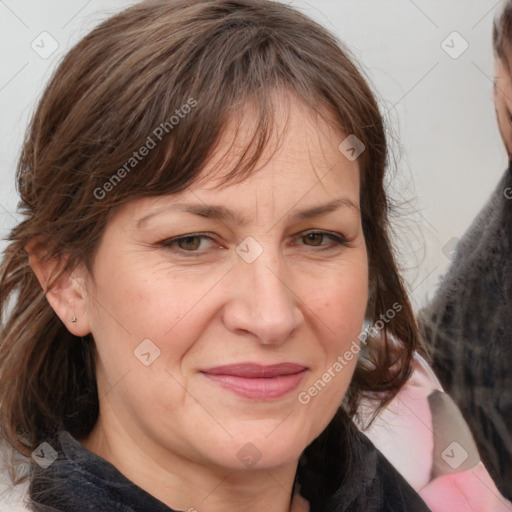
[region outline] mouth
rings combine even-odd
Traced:
[[[200,371],[203,375],[218,385],[242,397],[258,400],[268,400],[280,398],[290,393],[298,387],[307,370],[305,366],[292,363],[284,363],[266,366],[249,363],[238,364],[215,367]]]

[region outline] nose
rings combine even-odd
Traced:
[[[283,264],[276,258],[271,258],[265,251],[260,257],[251,263],[238,259],[233,273],[231,271],[230,297],[224,309],[223,321],[227,329],[234,333],[240,334],[251,335],[261,343],[267,345],[284,343],[305,320],[300,306],[301,302],[287,277]]]

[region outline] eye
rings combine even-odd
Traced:
[[[213,239],[209,236],[202,234],[194,233],[183,236],[162,241],[159,245],[169,249],[180,251],[189,252],[196,252],[206,248],[208,242],[213,242]]]
[[[325,235],[324,233],[316,232],[311,232],[302,236],[303,241],[308,243],[306,245],[318,246],[322,245],[322,240],[324,239]]]
[[[202,238],[197,236],[186,236],[188,237],[181,238],[176,241],[177,244],[179,248],[186,250],[191,250],[193,251],[199,249],[199,248],[201,244]]]
[[[311,231],[306,233],[302,234],[301,238],[304,244],[311,247],[322,247],[323,249],[327,249],[335,247],[340,245],[344,245],[348,242],[342,234],[320,231]],[[322,243],[327,239],[328,243]]]

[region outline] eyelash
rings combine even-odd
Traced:
[[[307,247],[320,248],[317,250],[331,250],[336,248],[340,246],[346,246],[348,242],[347,238],[343,235],[339,233],[330,232],[317,230],[311,230],[313,231],[308,231],[301,234],[300,237],[301,238],[311,234],[322,235],[327,238],[328,238],[332,241],[328,244],[317,246],[309,246]]]
[[[194,256],[199,254],[208,249],[198,250],[188,250],[176,247],[180,240],[184,240],[188,238],[196,238],[207,239],[213,241],[213,238],[207,234],[203,233],[193,233],[174,238],[164,240],[158,244],[166,249],[174,250],[174,251],[182,253],[185,257]],[[341,234],[332,232],[312,230],[303,233],[298,237],[301,238],[311,234],[322,235],[331,239],[331,243],[317,246],[305,246],[315,248],[320,251],[325,251],[334,249],[338,247],[347,245],[348,240]]]

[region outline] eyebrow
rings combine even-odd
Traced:
[[[141,228],[149,219],[166,212],[175,211],[191,213],[203,217],[223,221],[230,221],[242,225],[247,223],[247,218],[242,217],[233,211],[221,205],[191,204],[177,204],[159,209],[144,216],[136,221],[136,229]],[[360,210],[359,206],[353,201],[347,198],[339,198],[325,204],[312,207],[295,212],[292,216],[292,220],[301,220],[313,218],[330,213],[344,207],[349,208],[359,214]]]

